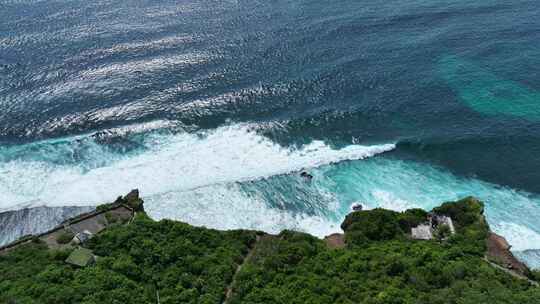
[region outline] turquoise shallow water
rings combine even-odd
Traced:
[[[293,228],[321,235],[335,231],[353,202],[401,210],[410,207],[431,208],[441,202],[475,194],[486,202],[487,217],[493,229],[506,236],[519,254],[530,263],[538,263],[540,236],[540,9],[535,1],[362,1],[204,1],[74,1],[0,0],[0,211],[31,205],[59,206],[97,204],[137,187],[141,189],[153,217],[169,217],[218,228],[251,228],[272,231]],[[300,170],[309,170],[316,178],[308,184],[297,175]]]
[[[521,118],[534,121],[540,120],[540,93],[535,90],[528,87],[515,81],[503,79],[491,72],[464,60],[450,56],[448,57],[443,57],[440,62],[440,74],[455,91],[461,101],[472,109],[482,114],[494,116],[505,116]]]
[[[392,143],[369,145],[354,144],[338,147],[317,140],[299,147],[284,147],[257,133],[258,126],[246,124],[224,126],[211,131],[192,133],[180,130],[164,132],[159,123],[116,130],[115,135],[102,135],[100,139],[110,143],[105,146],[93,136],[71,137],[7,148],[3,149],[4,161],[0,167],[1,176],[2,209],[6,210],[38,205],[63,206],[96,204],[100,202],[113,200],[117,194],[126,192],[133,188],[139,188],[144,195],[147,212],[156,219],[173,218],[199,225],[222,229],[247,228],[276,232],[286,228],[304,231],[321,237],[340,230],[339,225],[353,204],[361,203],[367,208],[381,207],[397,210],[412,208],[430,209],[444,201],[455,200],[472,194],[486,202],[486,215],[493,230],[505,236],[517,252],[540,250],[540,236],[537,216],[540,212],[540,197],[536,194],[450,173],[443,168],[420,162],[400,159],[397,146]],[[312,181],[307,181],[298,174],[307,169],[314,177]],[[130,149],[120,150],[111,143],[118,141],[123,148],[130,141]],[[536,257],[530,254],[523,257],[535,264]]]

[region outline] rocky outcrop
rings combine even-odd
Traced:
[[[525,264],[521,262],[514,256],[510,250],[511,247],[508,243],[505,238],[490,231],[487,240],[487,251],[486,255],[488,260],[492,261],[501,266],[520,275],[525,276],[529,276],[529,269]]]
[[[122,204],[127,206],[133,209],[135,212],[144,211],[144,201],[140,198],[138,189],[135,189],[130,191],[127,195],[118,197],[113,204]]]
[[[344,234],[339,233],[335,233],[325,237],[324,240],[327,246],[330,248],[336,249],[345,248],[345,238]]]

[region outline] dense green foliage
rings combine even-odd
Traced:
[[[368,246],[362,248],[330,250],[315,238],[300,234],[292,235],[283,234],[278,238],[268,240],[258,246],[255,254],[236,281],[233,303],[472,303],[538,303],[540,289],[528,287],[526,282],[517,280],[492,268],[478,257],[467,255],[457,247],[441,245],[437,242],[412,242],[394,241],[375,242]]]
[[[485,249],[485,238],[488,227],[482,215],[483,204],[473,199],[469,198],[458,202],[444,204],[434,212],[453,216],[456,220],[457,234],[439,241],[413,241],[408,236],[410,228],[426,220],[426,211],[415,209],[400,213],[380,209],[356,212],[347,217],[342,226],[345,232],[346,248],[332,250],[321,240],[300,232],[285,231],[276,236],[264,235],[249,231],[235,231],[221,232],[172,221],[155,222],[140,213],[130,225],[110,228],[86,244],[99,258],[95,266],[76,268],[63,263],[69,252],[48,250],[43,243],[35,242],[22,246],[5,256],[0,256],[0,303],[156,303],[158,290],[161,303],[223,303],[228,285],[232,283],[233,291],[228,303],[413,303],[417,304],[540,303],[540,289],[496,269],[482,260]]]
[[[355,212],[349,215],[343,224],[347,249],[329,249],[320,240],[305,234],[285,232],[277,237],[264,239],[256,247],[255,251],[236,281],[232,303],[424,303],[472,303],[540,303],[540,288],[533,288],[525,281],[516,279],[493,268],[482,260],[485,248],[485,239],[488,227],[482,216],[483,204],[471,197],[457,202],[444,204],[433,211],[439,214],[450,215],[456,218],[459,233],[443,241],[416,241],[408,239],[410,228],[426,220],[426,212],[419,210],[411,210],[401,213],[380,209]]]
[[[384,209],[376,209],[372,210],[359,211],[351,213],[347,216],[341,226],[346,233],[347,244],[361,246],[366,244],[370,241],[377,241],[397,239],[403,239],[409,234],[412,228],[426,221],[427,212],[420,209],[411,209],[401,213]]]
[[[368,211],[362,211],[354,212],[347,216],[341,227],[346,233],[346,240],[348,244],[362,245],[370,241],[374,241],[391,240],[405,235],[399,224],[398,217],[398,213],[393,211],[382,209],[375,209]]]
[[[70,252],[48,251],[44,244],[34,243],[22,246],[5,256],[0,256],[0,303],[97,303],[156,303],[156,289],[158,289],[161,303],[219,303],[223,300],[226,287],[257,233],[248,231],[235,231],[223,232],[202,228],[197,228],[180,222],[166,221],[155,222],[140,214],[130,226],[119,226],[109,229],[92,240],[88,245],[99,258],[96,265],[88,268],[75,268],[63,263]]]
[[[63,231],[62,233],[58,235],[56,241],[60,244],[66,244],[70,242],[74,237],[75,236],[73,232],[69,231]]]
[[[539,282],[540,282],[540,270],[532,270],[531,273],[531,278],[536,281]]]
[[[453,220],[457,231],[456,235],[450,238],[449,242],[461,248],[465,253],[474,254],[479,256],[483,256],[486,250],[486,239],[489,231],[489,227],[483,215],[483,203],[471,197],[469,197],[455,202],[450,202],[444,203],[439,207],[434,208],[433,211],[438,214],[450,216]]]

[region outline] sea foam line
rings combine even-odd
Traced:
[[[247,124],[220,127],[212,131],[194,134],[187,133],[177,134],[149,134],[143,140],[142,145],[148,149],[138,154],[116,159],[109,151],[101,156],[115,159],[103,166],[89,169],[81,165],[58,165],[61,161],[56,162],[33,160],[11,160],[0,164],[0,209],[6,210],[18,205],[28,203],[55,206],[96,204],[114,199],[117,194],[126,192],[133,188],[138,188],[147,196],[173,191],[182,191],[219,184],[253,180],[347,160],[356,160],[366,158],[395,149],[395,144],[375,145],[371,146],[351,145],[341,149],[335,149],[321,141],[315,141],[299,149],[285,148],[258,134]],[[58,157],[66,157],[61,152]]]

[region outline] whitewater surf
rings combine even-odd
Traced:
[[[367,208],[380,207],[399,211],[414,207],[428,210],[443,202],[473,195],[486,202],[486,215],[493,230],[506,237],[516,251],[540,249],[540,228],[535,216],[540,212],[540,198],[534,194],[503,187],[473,179],[459,177],[433,166],[393,158],[391,152],[397,148],[395,144],[362,145],[350,144],[343,147],[334,147],[321,141],[316,141],[297,147],[282,146],[259,134],[257,125],[235,124],[192,133],[180,130],[171,131],[173,123],[156,122],[102,131],[98,133],[3,148],[0,160],[0,199],[3,211],[32,206],[88,206],[114,200],[117,194],[138,187],[146,201],[147,213],[155,219],[167,218],[180,220],[196,225],[220,229],[255,229],[276,233],[284,229],[304,231],[322,237],[341,230],[339,225],[353,204],[361,202]],[[309,182],[299,174],[305,170],[313,177]],[[119,137],[128,150],[115,147]],[[513,209],[508,209],[508,202],[512,202]]]
[[[450,3],[418,1],[387,2],[346,0],[333,3],[310,1],[143,1],[133,5],[120,1],[8,1],[0,1],[0,212],[31,206],[86,206],[110,201],[134,188],[140,188],[149,214],[156,219],[171,218],[222,229],[249,228],[274,232],[287,228],[309,232],[319,236],[340,230],[338,225],[353,204],[402,210],[413,206],[428,209],[443,202],[473,195],[486,202],[486,216],[493,230],[505,236],[524,260],[538,262],[540,226],[540,113],[537,100],[540,92],[539,5],[530,0],[502,4],[498,1],[454,1]],[[314,176],[309,183],[298,174],[303,170]],[[59,218],[61,208],[49,216]]]

